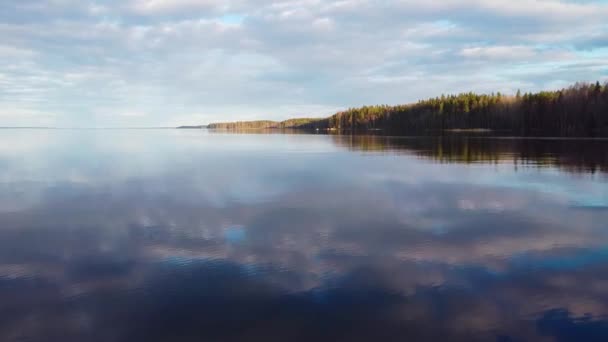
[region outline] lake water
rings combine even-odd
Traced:
[[[228,134],[194,130],[4,130],[0,130],[0,341],[8,341],[550,341],[608,341],[608,140],[499,139],[478,137],[408,138],[291,134]]]

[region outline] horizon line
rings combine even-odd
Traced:
[[[80,127],[65,127],[43,126],[0,126],[0,129],[55,129],[59,130],[63,129],[67,130],[74,129],[88,129],[95,130],[100,129],[98,130],[107,129],[175,129],[180,126],[136,126],[114,127],[86,127],[88,126]]]

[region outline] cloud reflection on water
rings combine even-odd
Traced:
[[[1,192],[0,228],[0,340],[88,341],[309,340],[367,340],[373,338],[427,340],[527,340],[553,336],[564,341],[583,336],[589,341],[606,335],[604,319],[608,312],[607,234],[608,210],[571,205],[577,189],[589,188],[596,197],[606,193],[607,184],[588,173],[577,177],[553,167],[496,170],[492,164],[440,164],[411,156],[420,152],[414,148],[407,154],[346,151],[332,136],[237,136],[230,147],[230,135],[203,135],[157,132],[130,136],[129,130],[84,136],[77,132],[61,132],[50,138],[58,148],[49,153],[46,145],[23,150],[22,156],[1,153],[3,188],[16,193]],[[88,147],[72,150],[73,134]],[[125,152],[119,148],[124,139],[132,146]],[[562,189],[560,197],[547,190],[556,186]],[[515,186],[519,184],[542,183],[542,187]],[[12,133],[28,140],[27,133]]]

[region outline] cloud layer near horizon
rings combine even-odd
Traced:
[[[213,121],[262,118],[281,119],[293,116],[324,116],[344,107],[382,103],[404,103],[438,94],[474,90],[479,92],[551,89],[575,82],[608,80],[608,1],[507,0],[434,0],[422,2],[410,0],[303,0],[281,1],[151,0],[103,1],[50,0],[45,2],[24,0],[17,2],[0,2],[0,105],[0,126],[32,125],[81,126],[154,126],[205,123]]]

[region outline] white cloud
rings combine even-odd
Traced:
[[[137,0],[132,3],[131,8],[135,11],[142,14],[165,14],[183,10],[191,11],[192,10],[217,10],[228,7],[229,0],[226,2],[214,0]]]
[[[318,18],[314,20],[313,19],[312,25],[314,28],[323,31],[329,31],[333,29],[334,27],[334,23],[332,19],[328,18]]]
[[[126,112],[122,112],[118,114],[119,116],[130,117],[143,117],[147,115],[146,113],[142,112],[133,111],[130,111]]]
[[[402,103],[447,92],[517,89],[536,90],[550,85],[606,78],[608,67],[600,62],[608,57],[602,38],[608,34],[607,3],[521,0],[507,1],[457,0],[435,1],[393,0],[380,2],[365,0],[196,1],[192,0],[74,1],[55,1],[42,4],[31,0],[18,3],[0,3],[0,35],[5,39],[0,46],[0,101],[10,102],[12,107],[56,112],[60,122],[88,124],[111,118],[98,113],[104,108],[113,114],[121,110],[148,114],[128,117],[129,122],[148,126],[168,122],[191,123],[261,117],[280,119],[301,112],[290,108],[339,108],[372,103]],[[199,116],[199,122],[181,122],[180,112],[184,121]]]
[[[465,48],[460,51],[460,55],[465,57],[476,58],[503,59],[527,59],[536,56],[536,51],[532,48],[524,46],[492,46],[490,47],[475,47]]]
[[[396,2],[403,8],[411,9],[416,12],[420,12],[449,14],[450,12],[455,13],[466,10],[474,13],[480,11],[493,13],[495,15],[515,18],[520,17],[534,18],[543,21],[566,21],[595,18],[600,19],[608,13],[608,8],[605,3],[597,2],[593,3],[575,3],[566,1],[550,0],[437,0],[433,0],[421,2],[414,0],[401,0]]]
[[[35,52],[31,50],[16,47],[7,45],[0,45],[0,58],[7,58],[5,57],[14,58],[18,58],[31,57],[35,55]]]
[[[55,113],[41,111],[34,109],[29,109],[22,107],[14,107],[9,103],[0,102],[0,127],[10,127],[33,126],[45,126],[50,127],[54,126],[56,119]]]

